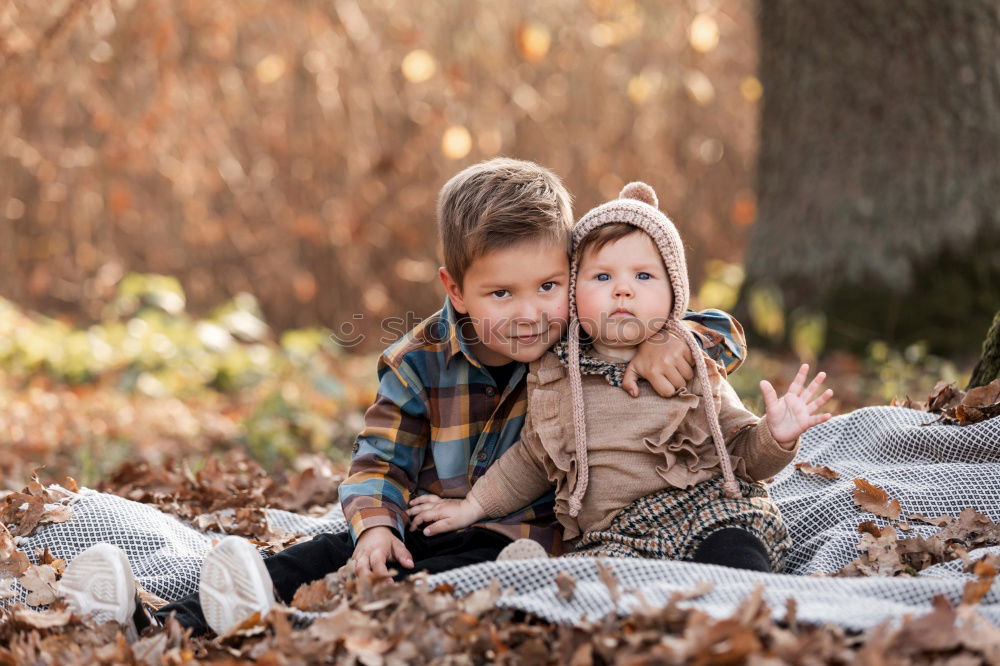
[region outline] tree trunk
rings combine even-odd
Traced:
[[[1000,377],[1000,311],[998,311],[983,343],[981,357],[974,368],[967,390],[988,384]]]
[[[848,3],[822,0],[760,0],[761,78],[765,90],[759,165],[759,216],[747,253],[747,293],[766,284],[779,288],[787,312],[802,307],[826,313],[828,345],[860,348],[876,337],[899,345],[922,339],[930,341],[932,351],[947,353],[971,348],[1000,306],[1000,94],[1000,6],[993,0],[962,0],[957,2],[860,0]]]

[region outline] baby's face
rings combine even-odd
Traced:
[[[576,304],[582,327],[594,341],[607,347],[620,348],[637,346],[661,329],[667,320],[672,308],[672,291],[661,255],[651,238],[645,232],[637,231],[606,245],[598,251],[588,251],[582,256],[578,272],[576,291]]]

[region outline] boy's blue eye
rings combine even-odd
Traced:
[[[635,276],[640,280],[647,280],[652,278],[651,274],[647,272],[640,272]]]
[[[595,276],[598,281],[606,281],[610,280],[610,275],[606,273],[600,273]]]

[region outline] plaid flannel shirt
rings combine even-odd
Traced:
[[[491,463],[518,441],[526,410],[526,364],[518,364],[505,387],[499,387],[471,351],[461,332],[458,315],[446,298],[444,307],[410,331],[383,353],[378,362],[379,387],[376,399],[365,415],[365,427],[356,439],[348,478],[340,486],[339,497],[355,542],[365,529],[387,525],[403,537],[409,521],[405,511],[412,496],[428,493],[450,498],[463,498]],[[738,368],[745,356],[745,340],[741,324],[719,310],[686,313],[684,322],[696,333],[709,356],[730,372]],[[552,491],[514,514],[474,525],[497,531],[513,539],[525,537],[538,541],[552,554],[561,552],[561,530],[553,513],[554,497]]]

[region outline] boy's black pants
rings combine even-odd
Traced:
[[[405,544],[414,559],[414,569],[403,569],[397,562],[386,565],[401,572],[395,577],[398,581],[421,570],[433,574],[472,564],[495,560],[499,552],[512,540],[496,532],[482,528],[472,528],[428,537],[419,532],[407,532]],[[280,600],[289,604],[300,585],[322,578],[344,566],[353,555],[354,545],[348,533],[335,534],[321,534],[308,541],[293,546],[265,560],[265,564]],[[174,612],[181,625],[192,628],[195,635],[210,632],[199,602],[199,595],[195,593],[165,606],[154,614],[161,624]]]

